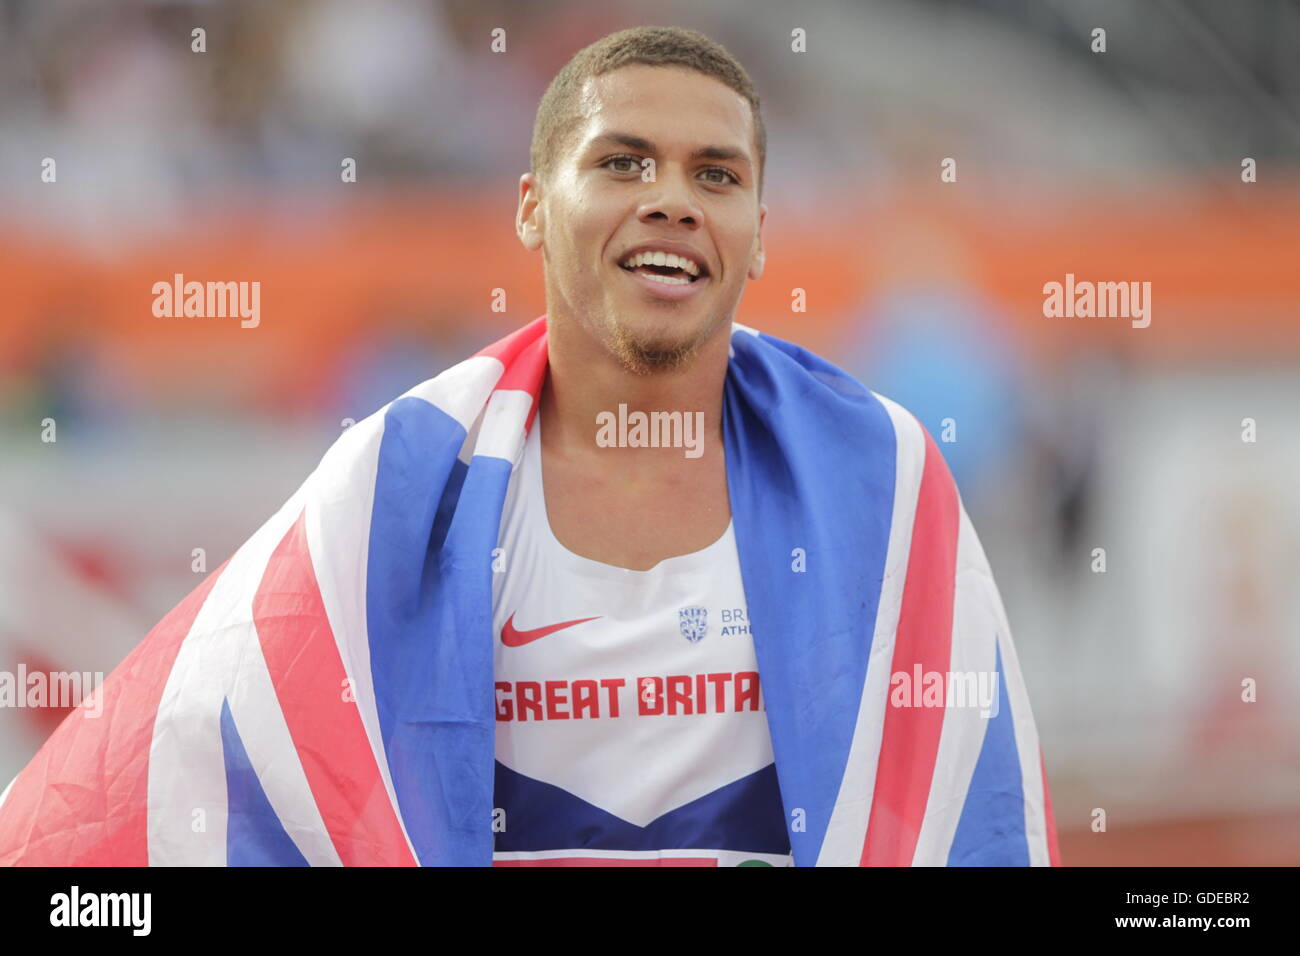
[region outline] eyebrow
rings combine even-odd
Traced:
[[[593,146],[603,143],[622,146],[645,153],[658,153],[653,143],[641,137],[617,132],[610,132],[594,138],[589,145]],[[724,161],[735,161],[753,165],[745,150],[722,146],[710,145],[694,150],[690,156],[690,160],[705,159]]]

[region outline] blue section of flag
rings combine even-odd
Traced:
[[[871,647],[893,512],[896,440],[890,415],[874,395],[846,373],[802,348],[770,337],[740,332],[731,337],[736,356],[728,372],[724,397],[724,437],[736,539],[785,813],[804,828],[792,827],[792,845],[796,866],[816,864],[851,748]]]
[[[456,458],[467,433],[455,419],[424,400],[408,396],[389,406],[379,453],[368,558],[367,620],[379,721],[398,804],[417,857],[423,865],[482,865],[491,853],[491,802],[495,731],[491,644],[491,562],[510,466],[503,460],[478,456],[467,470]]]
[[[1025,823],[1024,795],[1013,721],[999,646],[996,656],[999,694],[999,709],[996,717],[989,718],[981,751],[949,854],[948,866],[1029,866],[1030,862]]]
[[[247,755],[246,749],[235,725],[228,701],[223,699],[220,722],[227,786],[227,864],[231,866],[308,866],[307,861],[287,833],[271,805]]]
[[[496,834],[495,850],[505,852],[581,849],[648,851],[667,849],[714,849],[769,854],[788,854],[790,850],[774,763],[659,817],[642,828],[597,807],[563,789],[520,774],[496,762],[495,805],[504,810],[505,829]]]

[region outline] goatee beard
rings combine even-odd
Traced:
[[[711,327],[691,340],[668,345],[660,341],[643,339],[625,328],[615,325],[612,332],[611,350],[629,372],[640,375],[648,375],[676,370],[688,364],[717,327]]]

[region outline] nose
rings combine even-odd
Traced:
[[[683,181],[681,176],[668,173],[661,164],[656,180],[649,185],[638,210],[638,217],[643,222],[666,222],[673,225],[680,224],[697,229],[702,222],[702,210],[690,184]]]

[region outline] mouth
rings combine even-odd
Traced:
[[[698,260],[684,255],[656,250],[645,250],[629,255],[619,264],[619,268],[636,282],[645,291],[655,298],[677,301],[690,297],[707,285],[711,277],[705,264]]]

